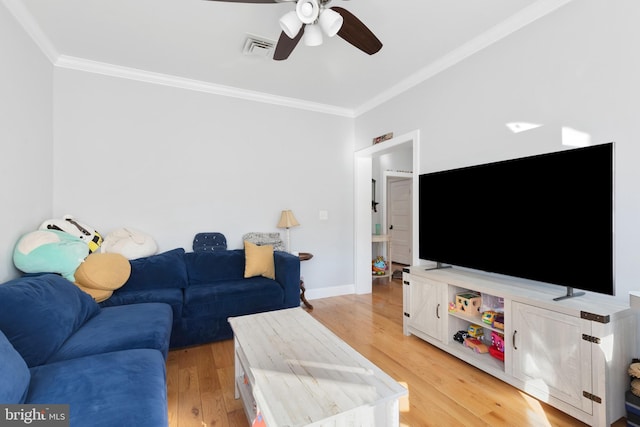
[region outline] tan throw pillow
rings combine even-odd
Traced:
[[[267,245],[259,246],[247,241],[244,242],[245,256],[245,268],[244,277],[248,278],[256,276],[261,276],[272,279],[275,279],[275,272],[273,252],[273,245]]]
[[[119,288],[125,284],[129,277],[131,272],[131,266],[128,259],[121,254],[113,253],[91,253],[74,273],[75,283],[83,287],[97,290],[112,291]]]
[[[85,287],[76,283],[74,284],[83,291],[88,294],[98,303],[99,303],[109,298],[114,292],[110,290],[105,290],[93,289]]]

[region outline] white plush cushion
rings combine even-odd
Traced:
[[[107,234],[101,247],[101,251],[105,253],[117,253],[122,255],[128,259],[134,259],[148,256],[156,254],[158,250],[156,242],[150,235],[130,228],[121,228]]]

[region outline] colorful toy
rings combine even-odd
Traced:
[[[503,330],[504,328],[504,314],[500,313],[499,312],[495,318],[494,318],[492,326],[497,329],[499,329]]]
[[[454,340],[462,344],[464,343],[464,341],[468,336],[467,331],[463,330],[461,330],[455,333],[453,337]]]
[[[492,331],[491,334],[491,345],[501,352],[504,352],[504,335],[494,331]]]
[[[14,249],[13,256],[14,265],[21,271],[27,273],[58,273],[74,283],[74,273],[78,267],[89,254],[89,249],[87,244],[79,238],[65,232],[56,230],[39,230],[25,234],[19,239]]]
[[[493,311],[486,311],[482,313],[482,319],[483,323],[490,325],[492,325],[495,318],[498,314],[497,312]]]
[[[50,219],[43,222],[39,227],[40,230],[54,230],[66,232],[84,241],[89,247],[89,252],[92,253],[96,251],[103,241],[102,236],[93,228],[85,224],[78,222],[72,215],[66,215],[61,219]]]
[[[491,356],[501,361],[504,361],[504,352],[501,352],[494,347],[489,347],[488,351]]]
[[[491,356],[499,360],[504,361],[504,335],[494,331],[491,331],[491,347],[489,348],[489,352]]]
[[[252,427],[266,427],[266,423],[265,422],[262,414],[258,411],[258,412],[255,419],[254,419],[252,423]]]
[[[454,302],[449,302],[448,307],[448,311],[451,312],[455,312],[457,311],[456,306]]]
[[[475,314],[480,312],[481,300],[482,300],[480,295],[476,293],[472,292],[464,292],[456,295],[456,307],[458,311],[463,312],[470,315]]]
[[[377,258],[372,261],[372,273],[375,275],[384,275],[387,269],[387,263],[382,256],[378,256]]]
[[[468,327],[467,332],[469,336],[476,338],[482,337],[484,335],[482,326],[474,324],[470,324]]]
[[[467,347],[473,350],[477,353],[482,354],[487,353],[489,350],[487,346],[480,340],[476,338],[473,337],[469,337],[465,339],[464,343],[465,347]]]

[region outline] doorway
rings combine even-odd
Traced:
[[[371,237],[372,233],[371,198],[371,187],[373,158],[401,149],[411,147],[412,153],[412,187],[417,189],[418,177],[419,149],[420,145],[418,129],[416,130],[355,152],[354,160],[355,184],[354,210],[355,214],[354,241],[354,248],[355,294],[362,294],[371,293],[372,289],[371,263],[372,255]],[[419,229],[416,222],[418,202],[416,197],[412,197],[411,204],[412,220],[412,232],[415,236]],[[412,239],[411,247],[411,264],[418,264],[417,252],[417,239]]]

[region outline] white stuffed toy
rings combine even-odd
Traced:
[[[61,219],[50,219],[43,222],[39,227],[40,230],[56,230],[68,233],[84,241],[89,247],[89,253],[95,252],[102,243],[103,239],[101,235],[94,228],[80,222],[70,215],[66,215]]]
[[[156,242],[151,236],[136,230],[129,228],[121,228],[107,234],[101,247],[101,252],[108,253],[118,253],[129,259],[134,259],[154,255],[158,249]]]

